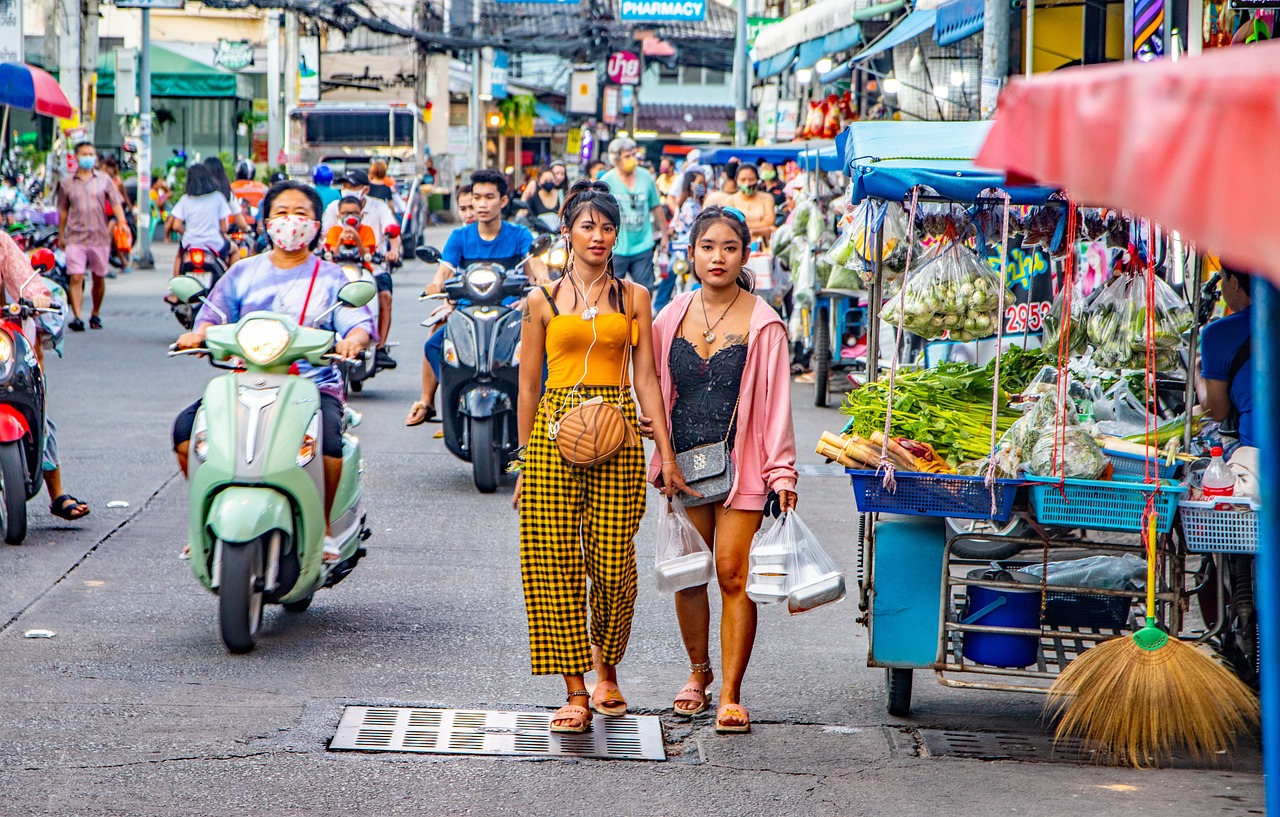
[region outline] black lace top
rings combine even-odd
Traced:
[[[678,335],[673,341],[669,356],[675,394],[672,410],[672,441],[675,452],[682,452],[698,446],[724,441],[727,435],[732,449],[736,427],[734,411],[738,401],[748,348],[745,342],[725,346],[707,359],[703,359],[691,342]],[[731,418],[735,428],[730,430]]]

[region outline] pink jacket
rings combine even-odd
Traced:
[[[790,395],[790,350],[786,327],[775,311],[762,299],[755,296],[756,302],[750,325],[749,345],[741,386],[737,431],[732,456],[735,468],[735,481],[723,505],[744,510],[762,510],[770,491],[795,490],[797,480],[795,440]],[[654,323],[654,351],[660,383],[669,418],[674,396],[674,386],[669,364],[670,349],[695,293],[681,294],[660,312]],[[649,468],[649,481],[656,481],[661,472],[661,456],[655,452]]]

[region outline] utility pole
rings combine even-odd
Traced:
[[[92,81],[96,76],[98,55],[99,31],[99,0],[84,0],[82,21],[80,26],[79,63],[78,70],[80,75],[81,93],[78,104],[81,109],[81,122],[86,134],[85,139],[92,142],[95,137],[96,103],[96,84]]]
[[[470,133],[472,138],[470,162],[472,170],[482,169],[486,163],[486,153],[487,133],[484,120],[484,107],[482,97],[482,55],[480,47],[474,47],[472,54],[472,77],[469,110]],[[480,34],[482,0],[472,0],[472,23],[471,30],[473,38],[478,38]]]
[[[733,65],[733,75],[735,91],[735,121],[734,144],[739,147],[747,145],[747,127],[750,66],[747,57],[747,0],[736,0],[737,24]]]
[[[79,53],[81,42],[81,29],[82,17],[80,0],[61,0],[59,5],[58,40],[58,54],[59,84],[67,98],[72,103],[78,119],[83,120],[81,72]],[[64,144],[63,155],[59,156],[58,171],[61,176],[67,174],[66,154],[70,153],[72,145]]]
[[[284,87],[284,112],[282,134],[284,151],[289,162],[294,160],[289,127],[287,119],[289,111],[295,107],[298,101],[298,91],[300,54],[299,25],[297,14],[290,12],[284,12],[285,30]]]
[[[281,19],[279,10],[268,11],[266,20],[267,30],[267,85],[268,107],[268,168],[269,172],[277,164],[282,144],[282,134],[280,105],[281,83],[281,50],[280,33]]]
[[[141,42],[138,71],[140,144],[138,154],[138,178],[136,198],[139,241],[136,257],[136,264],[139,269],[154,269],[154,260],[151,249],[152,229],[150,215],[150,202],[152,150],[151,40],[151,10],[144,7],[141,11]]]
[[[1007,79],[1009,72],[1010,6],[1009,0],[985,0],[980,108],[980,117],[985,120],[994,117],[999,94]]]

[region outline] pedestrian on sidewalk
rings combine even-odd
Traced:
[[[581,733],[589,729],[593,710],[606,718],[626,715],[628,705],[618,686],[617,669],[629,641],[637,591],[637,572],[634,539],[645,510],[644,448],[636,436],[611,459],[589,467],[572,466],[562,457],[552,431],[567,411],[580,401],[597,397],[619,406],[633,432],[637,421],[632,384],[644,410],[656,417],[664,413],[653,358],[651,309],[648,290],[616,277],[611,261],[622,215],[606,184],[581,180],[572,185],[563,210],[563,231],[570,249],[565,276],[530,293],[523,311],[519,407],[519,443],[512,465],[520,470],[514,500],[520,514],[521,561],[533,673],[563,675],[569,701],[552,716],[551,731]],[[654,429],[662,474],[671,493],[686,487],[674,457],[666,426]],[[594,695],[587,692],[583,676],[593,669],[598,674]],[[548,374],[544,393],[542,378],[544,359]],[[589,697],[591,708],[578,704]]]
[[[80,142],[74,149],[77,165],[76,172],[60,183],[57,195],[59,218],[58,246],[64,249],[70,286],[69,292],[73,317],[67,326],[73,331],[83,331],[82,306],[86,269],[92,274],[92,309],[89,325],[94,329],[103,328],[99,314],[105,294],[105,283],[109,270],[109,258],[114,239],[113,232],[117,215],[124,212],[125,206],[119,191],[106,173],[96,168],[97,160],[95,148],[90,142]],[[107,217],[107,206],[114,215]]]
[[[641,418],[644,433],[670,431],[674,451],[681,452],[704,446],[726,446],[734,467],[732,485],[721,495],[681,497],[694,524],[714,552],[722,602],[721,641],[722,686],[715,728],[720,733],[750,732],[750,713],[741,703],[741,687],[756,635],[757,610],[745,593],[750,545],[774,494],[781,513],[796,508],[796,452],[791,406],[788,336],[786,326],[767,302],[752,293],[753,281],[746,264],[752,238],[743,213],[731,208],[709,207],[696,218],[690,233],[690,260],[701,289],[679,295],[654,323],[654,351],[667,415],[657,425]],[[691,666],[688,681],[674,699],[675,714],[691,717],[709,708],[707,689],[713,679],[709,651],[710,609],[706,585],[676,593],[677,618]],[[648,475],[660,488],[666,454],[652,459]]]
[[[613,266],[619,279],[630,278],[652,293],[655,289],[654,266],[655,243],[664,251],[667,243],[667,215],[653,176],[649,171],[638,167],[636,143],[629,138],[621,137],[611,141],[608,151],[613,167],[602,178],[621,207],[622,223],[619,228]],[[659,238],[655,241],[655,230]]]

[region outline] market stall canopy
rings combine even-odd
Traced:
[[[239,93],[238,75],[234,72],[206,65],[154,44],[151,48],[151,92],[154,97],[193,98],[251,98],[251,93]],[[104,52],[99,57],[97,68],[98,75],[97,92],[100,96],[115,96],[115,55],[111,52]]]
[[[52,117],[71,118],[75,115],[74,109],[54,77],[40,68],[25,63],[5,62],[0,64],[0,104]]]
[[[715,133],[730,133],[735,109],[727,106],[699,105],[688,105],[664,103],[640,105],[638,109],[636,127],[637,131],[654,131],[660,134],[677,135],[686,132]]]
[[[805,153],[819,154],[824,150],[835,150],[835,143],[829,140],[815,140],[794,142],[765,146],[723,147],[704,151],[701,158],[702,163],[712,165],[726,165],[732,160],[754,163],[767,162],[774,164],[779,164],[794,160],[798,161],[800,156]]]
[[[1261,271],[1280,284],[1280,233],[1276,232],[1273,197],[1280,186],[1280,167],[1275,160],[1276,145],[1280,144],[1280,42],[1228,48],[1184,60],[1076,68],[1011,83],[1000,100],[997,119],[978,156],[979,163],[1064,187],[1078,201],[1126,209],[1150,218],[1236,264]]]
[[[789,16],[780,22],[767,26],[761,30],[752,47],[752,57],[757,62],[808,43],[821,40],[829,35],[841,32],[856,25],[853,14],[861,7],[866,6],[866,0],[822,0]]]
[[[985,14],[985,0],[951,0],[938,7],[934,34],[936,43],[940,46],[953,45],[983,30]]]
[[[844,160],[854,184],[854,202],[870,197],[901,201],[914,186],[922,185],[949,199],[960,202],[972,201],[988,188],[1004,189],[1017,204],[1042,204],[1055,192],[1054,188],[1038,186],[1009,186],[1003,172],[975,165],[974,158],[992,126],[990,121],[958,122],[877,122],[854,122],[846,130]]]
[[[917,9],[902,18],[879,39],[855,55],[850,62],[854,63],[862,61],[901,44],[909,41],[931,29],[935,25],[938,9]]]
[[[844,169],[843,159],[836,144],[827,144],[819,148],[812,148],[802,152],[795,158],[801,168],[807,171],[818,170],[824,172],[838,172]]]

